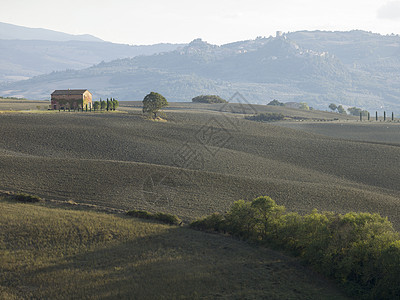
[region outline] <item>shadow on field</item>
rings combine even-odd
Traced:
[[[40,297],[58,298],[60,294],[69,298],[85,298],[89,297],[106,298],[153,299],[184,297],[189,298],[216,298],[220,297],[233,299],[248,298],[296,298],[300,299],[341,297],[334,287],[318,276],[302,267],[299,263],[292,259],[270,250],[250,246],[242,242],[217,235],[206,234],[183,228],[172,227],[163,234],[158,234],[119,243],[100,249],[90,249],[80,254],[66,257],[67,263],[39,269],[26,275],[27,281],[32,281],[33,285],[37,284],[36,280],[41,279],[47,283],[40,290]]]

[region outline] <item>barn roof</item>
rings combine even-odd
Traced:
[[[87,91],[89,90],[85,89],[69,89],[67,90],[56,90],[50,95],[82,95]]]

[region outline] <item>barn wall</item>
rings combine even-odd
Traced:
[[[88,109],[92,108],[92,95],[89,91],[85,91],[83,94],[77,95],[66,94],[62,95],[52,95],[51,98],[51,109],[72,108],[85,108],[87,104]]]
[[[87,104],[89,109],[90,108],[92,107],[92,94],[88,91],[86,91],[83,95],[83,107],[85,108]]]

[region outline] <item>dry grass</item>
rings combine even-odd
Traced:
[[[30,111],[28,110],[37,111],[41,111],[39,112],[47,111],[48,107],[49,107],[50,101],[30,100],[21,100],[5,99],[1,99],[0,97],[0,111],[6,113],[4,112],[21,111]]]
[[[30,205],[0,200],[0,298],[5,299],[33,298],[38,299],[101,299],[105,298],[146,299],[258,299],[262,298],[275,299],[338,299],[345,298],[330,283],[304,268],[292,259],[270,250],[253,247],[236,240],[177,227],[151,223],[147,221],[100,213],[50,208],[40,205]]]

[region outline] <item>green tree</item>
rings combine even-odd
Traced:
[[[234,202],[230,210],[225,217],[226,221],[226,228],[228,232],[239,237],[246,239],[252,239],[255,234],[254,229],[256,225],[256,220],[254,217],[255,213],[255,209],[251,207],[251,203],[243,200],[239,200]]]
[[[146,95],[142,102],[143,102],[143,113],[144,113],[149,115],[154,114],[153,118],[157,118],[157,112],[164,107],[168,106],[168,103],[165,97],[158,93],[152,92],[150,94]]]
[[[263,196],[255,199],[251,202],[251,206],[254,210],[254,217],[256,224],[256,229],[261,240],[264,240],[268,237],[272,237],[276,238],[279,224],[279,220],[282,216],[285,211],[285,207],[277,205],[274,200],[267,196]]]
[[[368,111],[364,110],[363,110],[360,108],[355,107],[351,107],[349,108],[348,109],[349,113],[352,115],[356,116],[360,116],[360,112],[362,116],[368,116]]]
[[[119,101],[113,98],[112,99],[112,109],[115,111],[119,106]]]
[[[342,105],[338,105],[340,106],[337,106],[337,111],[341,114],[347,114],[345,109],[344,109]]]
[[[285,104],[278,101],[278,100],[275,99],[271,101],[266,105],[277,106],[285,106]]]
[[[99,101],[95,101],[94,100],[93,105],[94,110],[98,110],[100,106],[100,102]]]
[[[301,102],[299,108],[303,110],[309,110],[310,109],[307,103],[303,102]]]
[[[329,106],[329,108],[333,111],[337,110],[337,105],[333,103],[332,102]]]
[[[103,110],[106,108],[106,102],[101,100],[100,98],[100,109]]]

